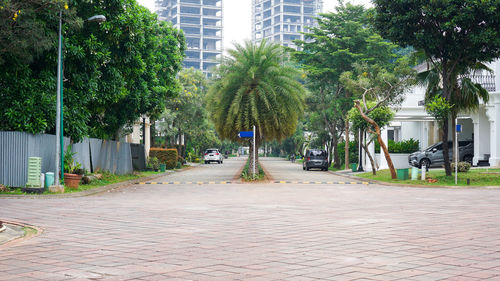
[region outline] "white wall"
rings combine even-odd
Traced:
[[[408,140],[411,138],[415,139],[420,141],[420,143],[423,143],[423,137],[425,136],[422,136],[423,130],[423,122],[414,121],[412,122],[401,122],[401,140]]]

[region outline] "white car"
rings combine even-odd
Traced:
[[[207,164],[211,162],[216,162],[220,164],[224,163],[223,162],[223,156],[219,151],[218,149],[207,149],[206,151],[205,149],[204,160],[205,164]]]

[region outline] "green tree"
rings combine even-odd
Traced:
[[[33,133],[53,133],[55,126],[55,113],[57,45],[59,10],[63,9],[64,65],[64,134],[76,142],[86,136],[105,138],[117,138],[121,129],[144,114],[159,114],[163,109],[167,98],[176,94],[180,90],[175,75],[180,70],[185,46],[182,33],[173,28],[170,24],[158,22],[156,15],[132,0],[92,1],[75,0],[69,1],[35,1],[0,1],[0,22],[0,50],[10,48],[11,41],[19,45],[19,50],[0,51],[0,66],[9,65],[0,74],[0,129],[25,131]],[[83,21],[96,13],[107,16],[107,21],[100,24]],[[12,13],[17,10],[16,20],[12,21]]]
[[[374,125],[366,121],[362,116],[358,108],[354,107],[348,112],[348,119],[352,124],[351,128],[356,131],[360,130],[363,132],[367,132],[371,135],[367,141],[360,143],[367,154],[371,163],[373,175],[376,175],[377,168],[373,157],[367,147],[377,138],[376,129]],[[385,127],[392,120],[394,116],[394,112],[387,106],[379,106],[377,107],[375,102],[368,102],[368,105],[360,104],[363,109],[364,107],[366,111],[373,109],[367,113],[368,118],[374,121],[374,123],[380,127]]]
[[[418,50],[422,50],[430,63],[435,67],[439,66],[442,85],[442,95],[447,103],[451,102],[454,82],[457,78],[458,73],[457,68],[468,68],[479,62],[489,62],[500,56],[500,18],[498,14],[500,10],[500,1],[464,0],[434,1],[426,0],[405,0],[401,1],[381,0],[374,0],[376,10],[375,23],[376,27],[383,36],[401,45],[412,46]],[[444,145],[443,150],[446,175],[451,177],[451,170],[448,146]],[[448,143],[448,119],[445,119],[442,125],[442,143]]]
[[[317,121],[321,123],[322,129],[328,131],[332,139],[332,147],[336,148],[339,140],[343,133],[346,139],[345,155],[346,167],[349,163],[349,124],[346,120],[347,113],[352,106],[353,102],[357,97],[343,86],[339,80],[342,73],[348,71],[352,71],[354,63],[378,64],[382,65],[390,63],[397,55],[396,51],[397,46],[381,38],[373,29],[370,22],[370,15],[373,11],[360,5],[344,4],[340,1],[334,13],[322,14],[318,21],[318,26],[311,28],[311,32],[305,34],[307,40],[295,42],[302,50],[292,53],[295,60],[301,64],[307,74],[308,85],[311,94],[308,100],[309,108],[319,114]],[[334,149],[334,162],[336,167],[341,168],[337,149]]]
[[[449,102],[451,105],[447,111],[451,118],[452,128],[455,128],[457,115],[461,112],[477,110],[481,100],[486,104],[489,100],[489,93],[478,83],[473,82],[469,76],[477,71],[485,71],[492,72],[483,63],[478,63],[471,68],[468,67],[464,68],[456,67],[457,75],[452,75],[458,79],[453,81],[451,88],[451,96]],[[442,86],[440,74],[440,64],[431,69],[417,74],[418,81],[421,85],[426,86],[426,103],[434,103],[427,107],[437,109],[436,104],[444,105],[446,101],[441,101],[434,99],[437,97],[442,97]],[[442,124],[449,117],[443,118],[438,111],[432,110],[428,111],[435,119]],[[453,143],[453,147],[456,147],[456,134],[452,134]],[[445,109],[449,106],[444,106],[443,109]],[[456,157],[454,153],[453,160]]]
[[[403,101],[405,92],[415,83],[415,72],[409,65],[407,59],[402,58],[394,63],[385,67],[377,65],[370,66],[364,65],[356,65],[356,72],[361,74],[356,76],[349,72],[342,73],[341,82],[349,89],[354,92],[358,92],[361,97],[363,107],[362,108],[360,100],[356,100],[354,105],[358,110],[362,118],[372,126],[374,132],[377,136],[378,141],[386,159],[393,179],[397,178],[395,169],[386,145],[381,138],[380,125],[373,119],[368,116],[373,110],[382,107],[398,105]],[[368,101],[373,101],[374,105],[370,108]]]
[[[256,150],[264,140],[276,140],[281,141],[295,132],[298,119],[303,113],[305,89],[298,81],[299,71],[286,64],[283,50],[280,46],[264,40],[256,45],[247,41],[244,46],[237,44],[234,49],[229,51],[229,57],[225,59],[217,70],[215,80],[209,91],[208,101],[208,108],[218,134],[221,138],[236,141],[242,141],[238,137],[238,131],[249,131],[256,126]]]

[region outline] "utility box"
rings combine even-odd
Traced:
[[[42,188],[42,185],[40,180],[41,168],[41,161],[42,161],[40,157],[29,157],[28,160],[28,179],[26,185],[26,187],[31,188]]]

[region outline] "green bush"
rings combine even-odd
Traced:
[[[157,158],[160,164],[161,163],[166,163],[167,159],[167,149],[161,148],[151,148],[149,154],[149,158]]]
[[[464,173],[468,172],[471,167],[471,164],[468,162],[458,162],[458,172],[464,172]],[[455,171],[455,164],[454,161],[451,165],[452,171]]]
[[[158,170],[160,166],[160,161],[155,157],[149,157],[147,165],[147,168],[154,170]]]
[[[177,166],[178,158],[177,149],[167,149],[166,152],[166,162],[165,162],[167,170],[168,169],[173,169]]]
[[[388,144],[387,144],[389,152],[390,153],[412,153],[418,151],[419,151],[419,141],[411,138],[408,140],[404,140],[399,142],[395,142],[392,140],[388,140]],[[375,140],[375,151],[376,153],[380,153],[380,145],[377,140],[376,142]]]
[[[358,161],[358,147],[357,142],[353,141],[349,141],[349,162],[352,163],[357,163]],[[338,144],[337,148],[338,148],[341,165],[345,165],[345,142],[342,142]]]
[[[181,162],[177,162],[176,169],[181,169],[182,167],[182,163]]]

